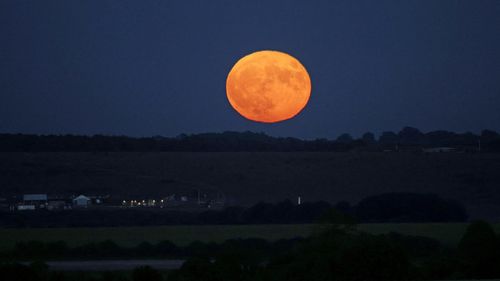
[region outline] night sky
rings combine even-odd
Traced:
[[[345,132],[357,136],[366,131],[398,130],[404,126],[413,126],[425,131],[440,129],[477,132],[485,128],[500,130],[500,0],[438,1],[372,1],[289,1],[142,1],[106,0],[84,1],[36,1],[6,0],[0,2],[0,132],[51,134],[101,134],[143,136],[161,135],[175,136],[181,133],[190,133],[252,130],[278,136],[290,136],[304,138],[335,137]],[[241,57],[251,52],[266,49],[284,51],[298,58],[309,71],[312,81],[311,99],[303,112],[293,119],[277,124],[261,124],[246,120],[233,110],[226,99],[225,80],[233,64]]]

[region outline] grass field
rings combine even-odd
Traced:
[[[134,246],[144,241],[155,243],[164,240],[169,240],[178,245],[186,245],[197,240],[207,242],[209,241],[218,242],[233,238],[246,238],[251,237],[275,240],[282,238],[291,238],[299,236],[306,236],[310,234],[312,227],[311,225],[200,225],[193,226],[184,225],[177,226],[128,227],[78,228],[51,228],[17,229],[0,229],[0,249],[4,249],[12,247],[16,242],[33,240],[48,241],[66,241],[70,246],[74,246],[106,240],[113,240],[118,244],[124,246]]]
[[[276,240],[282,238],[291,238],[299,236],[306,237],[318,228],[314,225],[304,225],[296,224],[294,225],[225,225],[191,226],[169,226],[135,227],[99,228],[51,228],[29,229],[0,229],[0,249],[7,249],[13,247],[17,242],[34,240],[47,241],[64,241],[71,246],[76,246],[88,243],[106,240],[112,240],[122,246],[134,246],[145,241],[153,243],[168,239],[178,245],[185,245],[197,240],[207,242],[220,242],[233,238],[261,238],[269,240]],[[391,232],[398,232],[402,234],[432,237],[448,245],[453,245],[457,244],[464,232],[467,224],[458,223],[434,224],[422,224],[411,223],[407,224],[362,224],[358,226],[360,230],[375,234],[379,234]],[[496,231],[500,233],[500,224],[494,224]]]

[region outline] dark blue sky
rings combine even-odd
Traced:
[[[187,133],[253,130],[275,135],[308,138],[324,137],[333,138],[346,131],[356,136],[366,131],[397,130],[406,125],[417,127],[424,131],[439,129],[477,132],[484,128],[500,130],[500,0],[448,1],[443,0],[389,1],[290,1],[185,1],[104,1],[30,1],[13,0],[0,2],[0,132],[98,134],[120,134],[136,136],[164,135],[169,136]],[[250,122],[239,115],[230,107],[225,94],[225,79],[232,65],[243,55],[263,48],[287,52],[299,59],[308,69],[313,83],[311,99],[302,113],[292,120],[270,125]]]

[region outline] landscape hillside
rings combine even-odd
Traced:
[[[500,221],[500,154],[490,153],[470,153],[446,152],[434,153],[412,152],[371,152],[350,151],[346,152],[31,152],[0,152],[0,196],[6,197],[30,193],[42,193],[68,195],[109,195],[115,199],[154,196],[165,196],[175,193],[198,190],[221,193],[226,199],[226,205],[236,205],[249,206],[260,201],[275,202],[287,199],[294,201],[301,195],[303,202],[323,200],[333,203],[347,201],[353,204],[368,196],[388,192],[402,192],[435,193],[445,198],[457,200],[465,205],[471,218],[482,218]]]

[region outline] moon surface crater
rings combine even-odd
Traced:
[[[246,56],[240,59],[233,67],[228,75],[226,83],[227,98],[234,109],[244,117],[253,121],[268,123],[272,123],[286,120],[294,117],[303,109],[309,100],[311,89],[311,81],[306,69],[298,60],[288,54],[276,51],[259,51]]]

